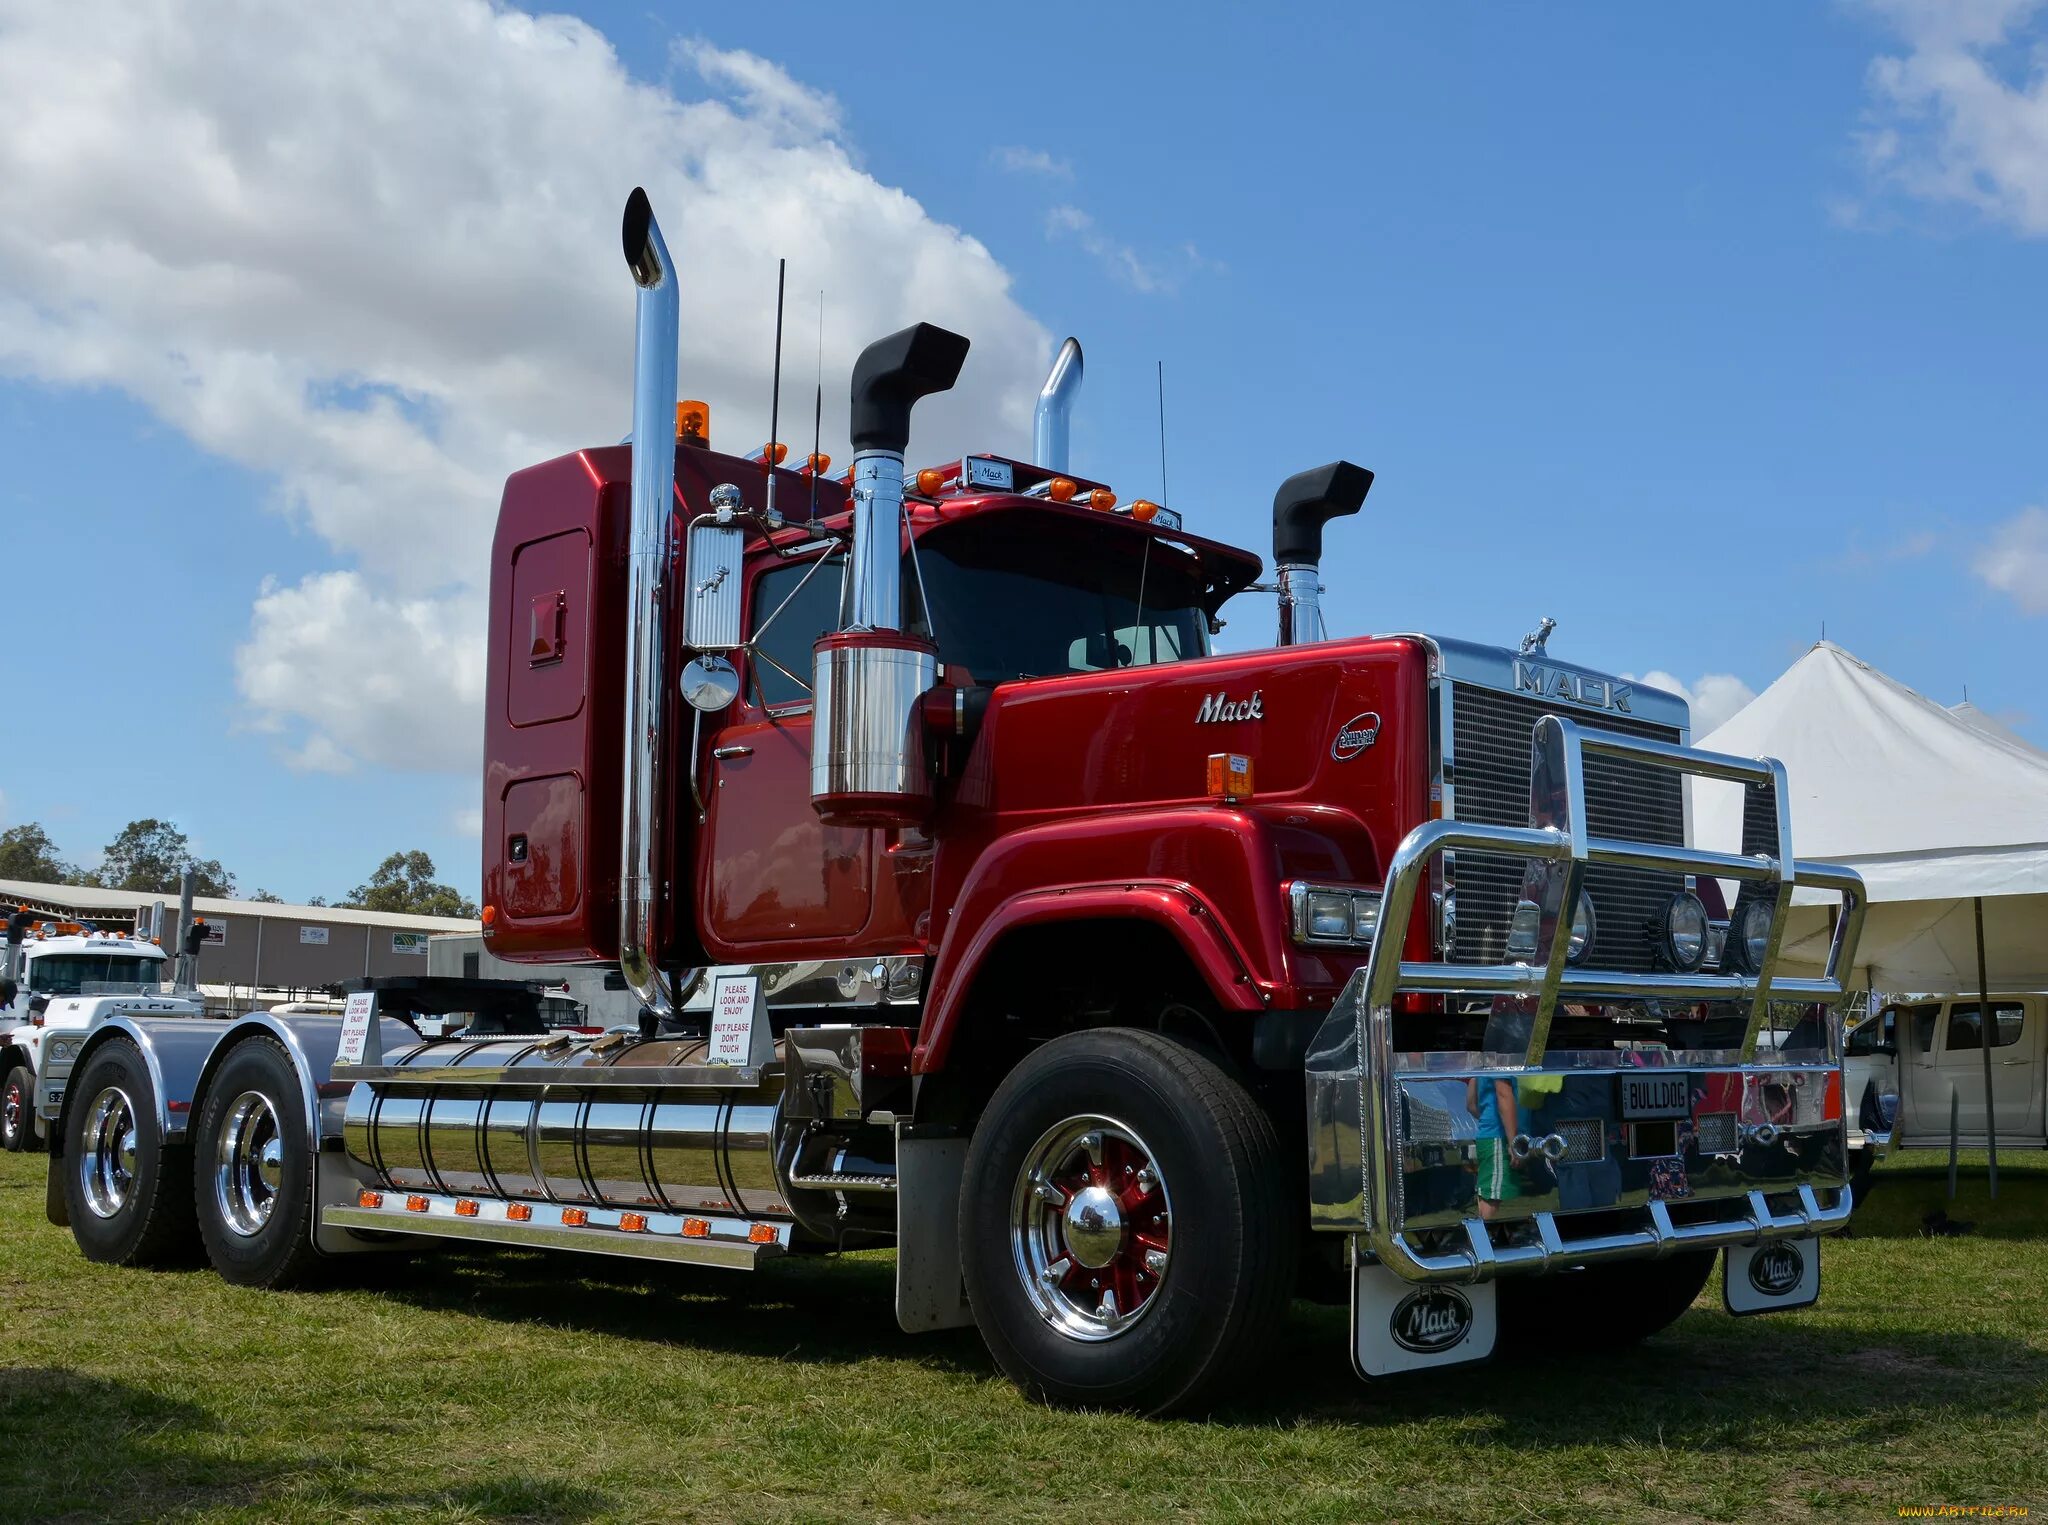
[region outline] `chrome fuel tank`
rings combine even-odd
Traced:
[[[346,1109],[345,1147],[359,1169],[392,1189],[600,1206],[777,1218],[792,1216],[778,1184],[773,1158],[783,1092],[782,1057],[756,1071],[705,1066],[703,1041],[636,1041],[613,1034],[595,1040],[566,1038],[430,1042],[396,1056],[372,1078],[356,1083]]]

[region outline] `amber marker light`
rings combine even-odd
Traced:
[[[772,459],[774,465],[781,465],[787,457],[789,447],[784,443],[776,442],[763,447],[761,457],[764,461]]]
[[[577,1207],[569,1207],[562,1210],[561,1221],[564,1226],[575,1227],[581,1227],[586,1225],[588,1221],[588,1214],[585,1209]]]
[[[476,1218],[479,1214],[480,1206],[477,1201],[470,1199],[459,1199],[455,1205],[454,1212],[457,1217],[466,1218]]]
[[[358,1203],[359,1207],[366,1209],[381,1209],[384,1203],[383,1193],[367,1189],[359,1192]]]
[[[831,458],[828,454],[814,453],[806,458],[807,469],[811,475],[818,476],[824,475],[828,472],[831,462]]]
[[[1160,505],[1149,500],[1139,499],[1132,502],[1129,512],[1132,518],[1140,522],[1149,522],[1155,518],[1160,510]]]
[[[619,1227],[621,1231],[632,1233],[646,1232],[648,1225],[647,1215],[636,1212],[623,1212],[620,1218]]]
[[[936,496],[944,485],[945,475],[941,468],[927,467],[919,470],[916,475],[916,488],[919,494],[927,497]]]
[[[526,1222],[532,1219],[532,1208],[530,1204],[514,1202],[507,1205],[506,1214],[508,1221],[519,1222]]]
[[[696,1238],[709,1237],[711,1230],[711,1224],[705,1219],[692,1217],[684,1220],[681,1231],[683,1237]]]
[[[480,918],[483,926],[487,929],[492,928],[498,918],[498,908],[493,904],[488,904],[483,907]]]
[[[1207,760],[1207,794],[1213,799],[1230,804],[1249,798],[1253,795],[1253,763],[1250,757],[1238,754],[1211,754]]]
[[[427,1212],[429,1207],[428,1199],[422,1195],[415,1194],[406,1196],[405,1207],[408,1212],[421,1213]]]
[[[756,1244],[765,1244],[777,1242],[777,1234],[775,1229],[772,1225],[764,1223],[756,1223],[750,1227],[749,1234],[750,1241]]]
[[[1078,485],[1074,480],[1064,477],[1055,477],[1048,483],[1047,494],[1052,501],[1063,503],[1071,502],[1078,490]]]
[[[1106,488],[1091,489],[1087,497],[1087,506],[1094,510],[1107,512],[1114,509],[1118,500],[1114,492]]]

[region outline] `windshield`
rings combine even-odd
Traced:
[[[91,993],[108,993],[105,988],[111,986],[130,993],[145,989],[153,992],[161,983],[163,960],[131,955],[91,954],[46,955],[30,963],[26,982],[29,990],[56,995],[88,994],[87,986],[95,987]]]
[[[1028,523],[964,525],[962,534],[935,533],[919,543],[922,572],[930,603],[930,626],[942,663],[966,668],[978,683],[1107,670],[1200,656],[1207,653],[1207,615],[1201,604],[1204,588],[1195,562],[1178,549],[1124,535],[1050,540],[1041,527]]]

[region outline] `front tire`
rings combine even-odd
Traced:
[[[123,1266],[189,1265],[195,1246],[188,1149],[166,1140],[159,1125],[154,1084],[140,1051],[127,1039],[115,1039],[96,1049],[69,1082],[64,1124],[65,1150],[59,1165],[73,1237],[88,1260]]]
[[[1502,1343],[1527,1351],[1617,1349],[1640,1342],[1676,1322],[1692,1306],[1712,1274],[1720,1252],[1712,1250],[1675,1252],[1663,1259],[1622,1262],[1539,1276],[1501,1278],[1497,1295]]]
[[[0,1083],[0,1146],[11,1152],[28,1152],[40,1147],[36,1131],[34,1105],[35,1089],[32,1073],[24,1066],[15,1066],[7,1072],[4,1081]]]
[[[1124,1028],[1071,1034],[1042,1046],[1009,1074],[990,1101],[971,1141],[962,1184],[961,1249],[969,1303],[996,1362],[1027,1395],[1055,1404],[1157,1413],[1196,1406],[1241,1374],[1277,1331],[1293,1286],[1296,1249],[1279,1146],[1270,1120],[1244,1088],[1215,1062],[1156,1034]]]
[[[215,1071],[194,1137],[194,1198],[200,1234],[210,1263],[224,1279],[238,1285],[282,1289],[302,1282],[319,1258],[312,1243],[313,1163],[298,1072],[286,1050],[274,1040],[260,1037],[237,1044]]]

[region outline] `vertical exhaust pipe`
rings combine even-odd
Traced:
[[[1274,505],[1273,551],[1279,590],[1279,644],[1283,646],[1313,642],[1322,639],[1320,604],[1322,588],[1319,576],[1323,527],[1332,519],[1359,512],[1375,477],[1371,471],[1348,462],[1340,461],[1288,477],[1276,494]]]
[[[661,771],[664,634],[663,585],[670,558],[675,483],[674,448],[678,395],[679,292],[672,259],[644,189],[635,188],[625,206],[622,228],[623,255],[637,287],[628,568],[629,599],[625,670],[625,720],[620,887],[619,963],[627,985],[656,1021],[674,1015],[676,1003],[655,953],[656,893],[660,831],[657,792]]]
[[[918,324],[868,345],[857,361],[852,376],[851,439],[853,448],[852,537],[842,597],[840,629],[821,637],[814,646],[811,787],[813,805],[823,820],[846,825],[915,825],[925,819],[933,784],[925,762],[918,702],[936,681],[936,650],[929,641],[905,630],[902,606],[903,470],[912,408],[920,398],[951,389],[961,372],[970,344],[965,337],[929,324]]]
[[[1035,409],[1033,465],[1064,475],[1069,469],[1071,412],[1074,398],[1083,379],[1083,353],[1078,339],[1069,336],[1061,346],[1039,396]]]

